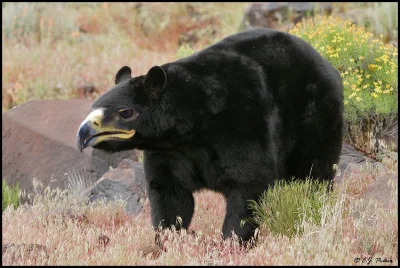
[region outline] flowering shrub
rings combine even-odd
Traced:
[[[340,72],[343,81],[346,127],[346,138],[348,142],[352,142],[355,146],[368,152],[368,142],[360,137],[368,136],[369,141],[374,137],[380,136],[383,129],[397,121],[398,85],[397,73],[398,69],[398,51],[393,45],[385,44],[378,38],[374,38],[372,33],[366,32],[364,28],[356,26],[349,21],[344,21],[338,18],[317,16],[297,24],[289,33],[297,36],[307,41]]]

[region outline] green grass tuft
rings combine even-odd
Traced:
[[[334,198],[327,193],[328,182],[323,182],[315,181],[308,179],[304,181],[295,180],[288,182],[283,180],[276,182],[274,186],[265,191],[258,202],[251,200],[249,205],[254,214],[254,221],[262,227],[266,228],[273,234],[281,234],[291,237],[302,233],[302,221],[310,221],[316,225],[320,225],[322,218],[322,208],[327,205],[333,205]]]
[[[18,182],[15,186],[11,186],[7,185],[7,183],[5,179],[3,179],[2,182],[2,212],[10,205],[11,205],[15,208],[17,208],[19,205],[19,195],[20,191]]]

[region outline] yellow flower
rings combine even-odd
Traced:
[[[354,62],[354,59],[352,58],[351,57],[349,61],[351,62]]]
[[[347,50],[346,46],[344,49],[343,47],[343,51],[347,51]]]
[[[366,76],[367,79],[371,77],[370,73],[369,75],[368,73]]]
[[[360,97],[356,97],[356,101],[358,102],[362,100],[361,99]]]
[[[359,56],[359,60],[362,60],[363,58],[363,56]]]
[[[377,98],[379,96],[374,92],[373,91],[370,95],[375,98]]]

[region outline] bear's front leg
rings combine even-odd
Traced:
[[[187,158],[176,152],[151,152],[145,151],[144,166],[145,167],[146,179],[148,183],[148,194],[150,202],[151,212],[152,224],[155,229],[159,228],[164,229],[174,226],[177,231],[183,228],[188,229],[194,212],[194,199],[192,193],[193,189],[193,164]]]
[[[224,193],[227,201],[226,206],[226,215],[224,221],[222,230],[224,239],[231,237],[233,232],[237,235],[241,243],[246,242],[252,238],[254,234],[255,230],[257,226],[253,223],[245,221],[241,227],[241,221],[249,219],[253,216],[251,211],[248,206],[248,200],[257,200],[258,197],[254,195],[248,195],[245,191],[245,186],[241,189],[232,189]]]
[[[162,173],[164,174],[153,178],[152,174],[157,173],[149,171],[145,176],[149,179],[148,184],[148,194],[150,202],[152,225],[155,231],[155,244],[141,250],[144,256],[151,254],[154,258],[160,256],[164,248],[161,236],[162,231],[173,226],[179,231],[182,228],[188,229],[194,212],[194,199],[191,192],[173,183],[174,179],[170,173]]]
[[[168,183],[171,183],[171,178],[163,178],[169,182],[165,183],[150,182],[149,189],[149,196],[151,211],[152,224],[154,228],[160,227],[163,229],[175,226],[176,230],[183,228],[187,229],[191,221],[194,210],[194,199],[191,192],[181,187],[168,185]]]

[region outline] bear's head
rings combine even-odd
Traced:
[[[128,66],[124,66],[117,73],[115,79],[116,86],[101,96],[93,103],[92,108],[89,114],[79,127],[77,135],[78,147],[81,151],[85,148],[89,146],[112,152],[117,151],[135,149],[150,148],[153,146],[163,146],[161,140],[163,140],[170,130],[174,129],[176,118],[175,116],[168,116],[168,107],[165,107],[165,101],[160,100],[160,96],[167,83],[167,75],[163,68],[159,66],[155,66],[150,69],[146,75],[135,77],[131,77],[131,70]],[[166,142],[164,146],[168,146]]]

